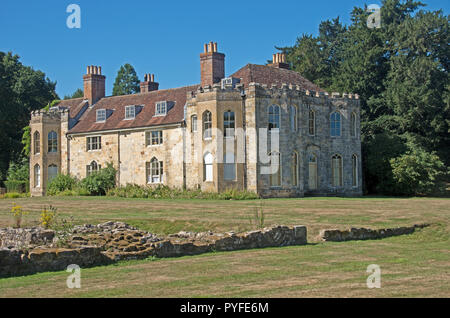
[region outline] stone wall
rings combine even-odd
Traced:
[[[382,229],[372,230],[374,229],[360,228],[352,228],[349,230],[339,230],[335,229],[331,230],[321,230],[319,237],[324,241],[332,241],[337,242],[355,240],[369,240],[378,239],[414,233],[415,229],[422,228],[429,226],[428,224],[422,224],[420,225],[416,225],[409,227],[403,227]]]
[[[31,249],[5,248],[0,249],[0,277],[23,275],[46,271],[56,271],[66,269],[68,265],[75,264],[82,268],[106,264],[121,260],[143,259],[153,256],[161,258],[200,254],[215,251],[230,251],[248,249],[297,245],[307,245],[307,230],[305,226],[279,226],[238,234],[232,232],[220,234],[210,232],[198,233],[181,232],[167,237],[158,237],[154,234],[139,230],[120,222],[107,222],[96,226],[88,225],[75,227],[71,240],[68,244],[68,248],[54,248],[51,243],[48,247],[29,248]],[[31,246],[43,242],[29,240]]]

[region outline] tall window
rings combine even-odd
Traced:
[[[350,132],[352,137],[355,137],[356,135],[356,115],[353,111],[351,114],[351,123]]]
[[[95,172],[99,171],[101,169],[101,165],[98,165],[96,161],[92,161],[89,165],[86,166],[86,175],[88,176]]]
[[[204,156],[204,160],[203,158],[204,163],[203,168],[204,177],[204,181],[208,182],[212,182],[213,180],[213,158],[212,154],[208,152]]]
[[[270,131],[274,129],[279,129],[280,127],[280,110],[279,106],[275,105],[271,105],[268,109],[268,130]]]
[[[40,167],[37,163],[34,167],[34,184],[36,188],[41,186],[41,172]]]
[[[270,186],[274,187],[278,187],[281,186],[281,154],[277,152],[274,152],[270,153],[270,158],[271,170],[272,174],[270,176]]]
[[[40,152],[40,134],[37,130],[34,134],[34,154],[39,154]]]
[[[195,115],[191,116],[191,132],[197,132],[197,117],[198,116]]]
[[[309,174],[308,185],[310,190],[316,190],[318,187],[317,160],[317,159],[316,155],[312,154],[309,157]]]
[[[309,113],[309,135],[314,136],[315,134],[315,112],[312,110],[310,110]]]
[[[339,112],[333,112],[330,117],[330,126],[331,136],[333,137],[337,137],[341,136],[341,116]]]
[[[163,143],[163,132],[161,131],[149,131],[151,132],[146,132],[146,146],[157,145],[159,145]]]
[[[235,113],[231,111],[226,111],[224,114],[224,136],[227,137],[232,137],[234,136],[235,128]]]
[[[291,105],[290,108],[290,121],[291,131],[293,131],[293,132],[297,131],[298,118],[297,111],[297,107],[293,105]]]
[[[342,158],[341,156],[336,154],[332,158],[332,185],[335,187],[340,187],[343,185],[342,174]]]
[[[48,152],[51,153],[56,153],[58,148],[58,145],[57,134],[55,131],[51,131],[48,135]]]
[[[125,109],[125,118],[126,120],[130,120],[135,118],[136,108],[133,104],[132,106],[126,106]]]
[[[233,153],[226,153],[224,157],[224,180],[230,181],[234,181],[236,178],[236,167],[234,155]]]
[[[212,116],[211,112],[207,111],[206,110],[203,114],[203,137],[204,139],[208,139],[212,138]]]
[[[153,158],[151,161],[146,163],[147,181],[149,183],[162,183],[164,178],[163,179],[164,173],[163,166],[163,162],[158,160],[157,158]]]
[[[298,186],[299,181],[298,170],[299,172],[298,165],[298,153],[296,152],[294,152],[292,156],[292,185],[294,186]]]
[[[100,109],[96,111],[96,122],[105,122],[106,120],[106,110],[104,109]]]
[[[358,185],[358,158],[354,153],[352,156],[352,185],[353,187],[357,187]]]
[[[53,165],[49,165],[48,170],[48,183],[50,183],[53,179],[57,177],[58,173],[58,169],[56,165],[52,164]]]
[[[88,151],[97,150],[101,149],[101,136],[97,136],[95,137],[87,137],[87,149]]]

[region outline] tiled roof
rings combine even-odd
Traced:
[[[82,98],[67,100],[62,101],[58,106],[64,106],[69,108],[69,114],[71,118],[76,118],[73,127],[69,132],[74,133],[95,132],[119,129],[136,128],[179,123],[183,122],[184,118],[184,107],[186,102],[187,94],[198,89],[199,85],[194,85],[173,89],[159,90],[146,93],[120,96],[104,97],[91,107],[87,109],[76,123],[77,116],[84,108],[86,101]],[[299,85],[303,90],[324,91],[314,84],[303,77],[297,72],[285,69],[268,66],[251,64],[246,65],[230,77],[241,78],[241,82],[246,87],[252,82],[269,85],[269,88],[273,84],[280,86],[284,83],[295,85]],[[155,110],[155,104],[160,101],[167,101],[174,106],[169,109],[166,116],[154,116]],[[143,106],[142,110],[137,114],[135,120],[124,120],[125,114],[125,106],[138,105]],[[96,123],[96,111],[99,109],[107,109],[107,117],[106,122]]]
[[[302,89],[306,90],[321,91],[325,91],[302,76],[297,72],[290,70],[268,66],[262,65],[248,64],[230,76],[242,79],[241,83],[246,87],[249,83],[253,82],[261,84],[265,84],[269,86],[269,87],[273,84],[280,86],[284,83],[289,84],[295,85],[299,85]]]
[[[146,93],[120,96],[106,97],[100,100],[86,111],[75,126],[70,131],[70,133],[92,132],[119,129],[135,128],[180,123],[184,120],[184,108],[186,101],[187,94],[192,91],[196,91],[199,85],[190,86],[172,89],[154,91]],[[174,106],[169,109],[166,116],[154,116],[155,112],[155,104],[160,101],[167,101]],[[137,114],[134,120],[124,120],[125,114],[125,106],[138,105],[143,106],[142,110]],[[99,109],[105,109],[110,111],[107,120],[101,123],[96,123],[96,111]],[[62,102],[61,106],[66,106]]]

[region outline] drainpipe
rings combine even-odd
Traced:
[[[247,149],[246,128],[246,97],[245,90],[243,87],[240,94],[242,99],[243,121],[244,142],[244,149],[243,178],[243,184],[244,190],[247,190],[247,178],[248,180],[247,173]]]

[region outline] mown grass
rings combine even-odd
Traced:
[[[77,290],[67,289],[66,284],[67,272],[42,273],[24,277],[0,279],[0,297],[408,297],[450,297],[450,221],[450,200],[426,198],[362,198],[352,199],[330,198],[309,198],[305,199],[283,199],[263,200],[267,225],[280,224],[292,225],[303,224],[308,227],[310,244],[303,246],[205,254],[199,256],[165,259],[121,262],[117,264],[82,270],[82,288]],[[172,233],[182,230],[212,230],[217,231],[240,230],[252,228],[248,220],[258,202],[249,201],[153,200],[110,198],[75,198],[48,198],[18,199],[13,201],[32,212],[25,221],[31,224],[42,206],[51,204],[57,207],[61,213],[73,215],[78,223],[95,223],[108,220],[121,220],[160,233]],[[316,236],[321,228],[347,228],[351,226],[361,226],[377,228],[411,225],[417,223],[432,223],[430,227],[417,231],[413,234],[380,240],[336,243],[316,241]],[[382,289],[368,289],[366,285],[367,274],[366,269],[369,264],[379,264],[382,272]],[[12,225],[8,213],[13,200],[0,200],[0,226]]]

